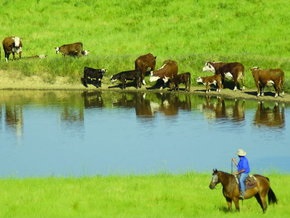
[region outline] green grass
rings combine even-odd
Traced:
[[[222,195],[221,184],[214,190],[210,190],[208,186],[211,178],[210,174],[191,173],[179,175],[175,175],[163,173],[155,175],[125,176],[101,176],[78,178],[40,178],[18,179],[0,179],[0,217],[116,217],[224,217],[288,217],[290,212],[289,205],[289,175],[271,174],[267,175],[271,180],[272,187],[279,200],[279,204],[269,206],[266,214],[262,214],[262,211],[254,198],[244,201],[241,205],[241,212],[239,213],[226,211],[226,201]]]
[[[207,60],[225,61],[240,61],[246,66],[246,81],[247,87],[255,87],[249,71],[249,67],[256,66],[263,68],[282,68],[286,73],[286,90],[289,89],[288,78],[288,71],[290,71],[290,45],[288,41],[289,35],[290,17],[287,0],[270,1],[266,0],[242,0],[238,2],[234,0],[209,2],[205,0],[188,0],[180,1],[158,0],[131,0],[125,1],[113,0],[109,1],[81,0],[67,0],[63,1],[45,0],[17,0],[0,2],[1,21],[0,30],[2,38],[9,35],[17,35],[23,38],[23,57],[46,54],[47,58],[43,60],[24,60],[6,64],[3,60],[3,50],[0,68],[12,73],[16,70],[23,72],[24,76],[38,75],[53,83],[55,76],[70,76],[72,82],[78,82],[84,66],[103,67],[109,70],[107,75],[134,68],[134,60],[140,55],[150,52],[157,56],[157,67],[160,67],[164,59],[173,59],[178,62],[180,72],[191,72],[193,78],[205,74],[200,71]],[[83,41],[85,49],[90,50],[90,55],[79,59],[65,58],[55,54],[54,47],[77,41]],[[48,79],[46,73],[50,74]]]

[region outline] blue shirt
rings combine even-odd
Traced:
[[[245,156],[241,156],[238,158],[240,158],[239,162],[237,166],[238,171],[244,170],[244,173],[249,173],[250,171],[249,163],[247,158]]]

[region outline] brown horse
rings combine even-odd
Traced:
[[[229,211],[232,207],[232,202],[234,202],[235,206],[238,211],[240,210],[239,205],[239,198],[240,194],[239,187],[236,177],[234,175],[214,169],[212,175],[212,179],[209,186],[210,189],[214,189],[217,184],[221,183],[223,187],[223,194],[226,199]],[[277,199],[273,191],[270,186],[270,182],[268,178],[261,175],[254,174],[256,181],[256,185],[252,187],[247,189],[245,193],[245,199],[248,199],[254,196],[258,202],[264,213],[267,208],[267,204],[266,197],[268,194],[268,200],[269,204],[277,203]]]

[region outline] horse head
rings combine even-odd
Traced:
[[[217,184],[219,183],[218,170],[217,169],[213,169],[212,178],[210,183],[209,186],[210,189],[214,189]]]

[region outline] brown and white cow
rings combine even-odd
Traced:
[[[219,92],[220,92],[223,86],[222,83],[222,79],[221,74],[215,74],[215,75],[203,77],[198,77],[196,80],[197,83],[201,83],[205,85],[206,87],[206,92],[210,92],[210,86],[212,85],[216,86],[216,91]]]
[[[138,57],[135,61],[135,70],[141,72],[141,77],[142,82],[144,85],[146,84],[144,79],[147,73],[151,73],[149,72],[155,70],[156,62],[156,56],[153,56],[153,54],[149,53],[148,54],[142,55]]]
[[[165,60],[163,63],[162,67],[154,71],[151,71],[150,82],[156,81],[160,79],[162,79],[164,83],[167,83],[169,79],[171,79],[175,76],[177,75],[178,71],[178,66],[176,61],[172,60]]]
[[[283,70],[279,69],[263,69],[265,70],[260,69],[257,67],[252,67],[251,70],[257,89],[257,96],[264,96],[264,90],[265,86],[274,86],[275,92],[275,97],[280,96],[284,94],[283,90],[284,82],[284,74]]]
[[[5,56],[6,63],[7,62],[8,62],[10,54],[12,53],[13,57],[14,61],[15,59],[15,54],[18,54],[19,56],[19,58],[21,58],[22,50],[22,42],[20,37],[15,36],[5,37],[2,43]]]
[[[75,42],[77,43],[65,44],[59,47],[55,47],[56,53],[56,54],[60,53],[64,56],[69,56],[78,57],[84,55],[84,56],[89,54],[87,50],[83,50],[83,43],[81,42]]]
[[[234,90],[237,90],[239,84],[239,88],[244,89],[244,65],[238,62],[232,62],[228,63],[222,62],[206,62],[203,68],[203,72],[208,71],[212,72],[216,74],[221,74],[222,78],[222,82],[224,86],[224,84],[225,78],[234,81]]]
[[[188,72],[184,73],[178,74],[171,79],[170,78],[170,82],[169,87],[173,90],[175,90],[179,91],[179,84],[184,84],[185,86],[185,91],[190,91],[191,81],[191,76],[190,72]]]

